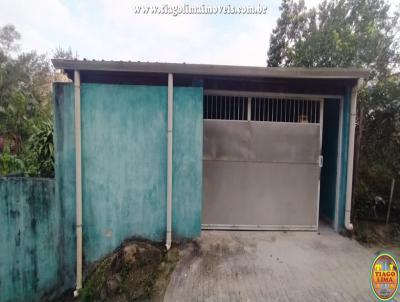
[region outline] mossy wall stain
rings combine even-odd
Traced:
[[[0,301],[35,301],[44,296],[49,296],[60,293],[56,289],[61,281],[58,274],[59,261],[63,254],[59,247],[58,240],[62,236],[59,232],[58,205],[54,197],[54,181],[50,179],[10,178],[0,178],[0,219],[2,227],[0,234],[0,278]]]

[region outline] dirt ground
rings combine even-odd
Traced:
[[[79,293],[79,297],[74,299],[72,290],[67,291],[62,297],[58,297],[55,301],[69,302],[76,301],[86,302],[97,301],[114,301],[118,302],[139,301],[162,301],[165,290],[169,282],[169,278],[179,258],[179,250],[174,246],[167,252],[163,245],[137,241],[124,242],[122,246],[109,256],[94,264],[86,271],[86,278],[82,288]]]

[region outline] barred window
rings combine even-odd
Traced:
[[[210,95],[205,95],[203,105],[204,105],[203,112],[204,119],[227,120],[245,120],[258,121],[277,122],[300,123],[320,123],[320,101],[316,100],[289,98],[276,98],[254,97],[232,96]]]

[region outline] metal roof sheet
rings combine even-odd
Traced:
[[[68,70],[95,71],[146,73],[157,73],[164,74],[168,73],[207,76],[255,77],[282,78],[327,79],[356,79],[368,77],[369,71],[365,69],[353,68],[297,68],[275,67],[236,66],[228,65],[191,64],[181,63],[136,62],[124,61],[111,61],[79,60],[52,59],[54,68]]]

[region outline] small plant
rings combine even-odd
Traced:
[[[3,176],[14,175],[18,175],[22,173],[24,173],[25,167],[24,162],[15,155],[11,154],[9,145],[5,145],[2,153],[0,153],[0,175]]]
[[[27,171],[29,175],[33,176],[50,177],[54,177],[54,155],[53,132],[53,125],[51,121],[41,121],[38,126],[34,126],[34,131],[33,135],[29,138],[29,144],[27,152],[27,157],[28,167]]]

